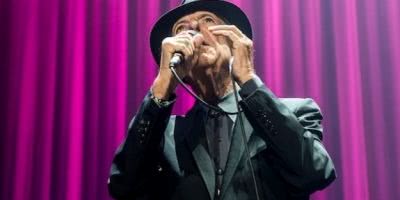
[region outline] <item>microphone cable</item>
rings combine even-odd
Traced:
[[[248,159],[246,159],[249,165],[253,182],[256,196],[256,200],[260,200],[257,181],[255,176],[254,167],[251,161],[251,157],[249,149],[245,132],[243,119],[241,113],[244,111],[240,108],[239,99],[237,93],[237,88],[236,83],[234,80],[233,72],[232,71],[232,67],[234,59],[234,57],[231,57],[229,61],[229,70],[231,77],[233,87],[233,91],[235,99],[236,106],[237,108],[237,112],[229,112],[225,111],[221,108],[220,107],[209,104],[202,99],[191,90],[182,80],[177,73],[175,69],[175,63],[171,62],[170,63],[170,69],[176,79],[183,88],[191,95],[200,102],[202,103],[209,108],[214,110],[217,111],[230,115],[236,114],[237,115],[241,131],[242,139],[244,146],[247,158]]]
[[[257,200],[260,200],[258,188],[258,185],[256,179],[253,165],[251,161],[251,157],[249,149],[247,142],[247,139],[245,134],[244,125],[243,119],[241,114],[239,112],[238,116],[238,120],[240,124],[242,136],[242,140],[244,145],[247,157],[247,161],[248,161],[251,173],[255,191],[256,197]],[[229,62],[229,69],[233,86],[234,93],[236,105],[238,110],[240,109],[239,101],[237,93],[237,86],[234,80],[233,72],[232,71],[232,67],[234,59],[232,56]]]
[[[216,111],[226,114],[231,115],[235,115],[240,113],[241,111],[242,110],[238,110],[237,112],[231,112],[225,111],[219,107],[217,106],[212,105],[208,103],[202,99],[191,90],[181,79],[177,73],[175,69],[175,65],[171,62],[169,67],[174,76],[181,86],[191,95],[196,99],[207,107]]]

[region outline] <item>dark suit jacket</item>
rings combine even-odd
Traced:
[[[172,106],[160,107],[147,94],[137,114],[130,124],[127,137],[118,149],[112,164],[108,187],[110,194],[116,199],[215,199],[238,200],[255,199],[254,185],[244,149],[243,140],[240,127],[235,125],[233,133],[231,146],[223,181],[222,191],[220,197],[216,199],[215,182],[215,171],[203,140],[204,126],[202,122],[204,118],[196,105],[190,110],[186,116],[171,116]],[[245,89],[252,92],[240,92],[242,99],[240,103],[243,110],[245,133],[261,199],[269,200],[302,199],[309,199],[309,195],[313,192],[324,188],[332,182],[336,177],[333,163],[321,142],[322,138],[321,113],[316,103],[312,99],[276,98],[269,89],[262,84],[252,84]]]

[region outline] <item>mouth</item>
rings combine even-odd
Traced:
[[[201,44],[201,45],[206,46],[211,46],[211,43],[204,39]]]
[[[198,49],[202,51],[204,51],[212,46],[208,45],[210,44],[204,41],[202,42],[198,45]]]
[[[203,46],[211,46],[211,43],[203,36],[204,35],[200,33],[199,35],[201,39],[201,41],[200,45]]]

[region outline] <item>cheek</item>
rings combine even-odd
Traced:
[[[230,40],[229,40],[224,36],[217,36],[217,40],[218,44],[222,45],[231,46],[231,44]]]
[[[230,56],[231,52],[231,43],[226,37],[222,36],[218,36],[217,39],[219,48],[222,54],[229,54]]]
[[[227,58],[231,57],[232,53],[231,54],[231,50],[229,46],[230,45],[224,44],[221,45],[220,44],[218,49],[220,50],[218,50],[221,57],[223,57]]]

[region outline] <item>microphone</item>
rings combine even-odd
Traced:
[[[178,52],[175,52],[172,57],[170,61],[170,65],[168,66],[173,67],[174,67],[182,63],[184,57],[182,53]],[[198,31],[192,30],[188,30],[190,31],[186,31],[193,37],[199,33]]]
[[[170,61],[170,67],[175,67],[175,66],[180,64],[183,60],[183,55],[184,54],[180,53],[177,52],[173,54],[173,56]]]

